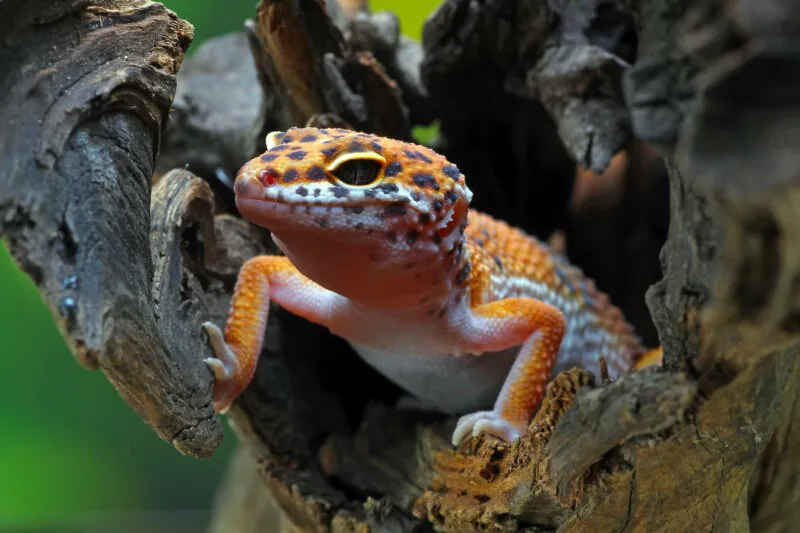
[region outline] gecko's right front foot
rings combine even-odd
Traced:
[[[243,388],[238,383],[241,376],[241,370],[237,355],[226,343],[221,328],[210,322],[203,322],[203,326],[209,337],[209,341],[216,357],[212,358],[205,358],[204,361],[215,375],[215,382],[213,392],[213,404],[215,411],[221,414],[226,413],[230,406]]]

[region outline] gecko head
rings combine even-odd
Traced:
[[[457,167],[435,151],[423,146],[345,129],[292,128],[284,132],[272,132],[266,137],[267,151],[245,164],[238,173],[234,187],[238,209],[245,219],[271,230],[275,241],[301,271],[313,265],[335,265],[361,276],[401,268],[409,270],[421,268],[451,251],[463,233],[472,195]],[[306,273],[314,279],[319,279],[320,273]]]

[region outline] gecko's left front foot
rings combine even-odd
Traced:
[[[463,439],[469,435],[476,436],[483,432],[500,439],[508,443],[512,443],[524,434],[527,428],[527,424],[516,424],[504,419],[494,411],[481,411],[462,416],[459,420],[453,433],[452,440],[453,446],[458,446]]]

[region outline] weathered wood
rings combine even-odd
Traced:
[[[185,344],[177,320],[168,323],[162,319],[179,314],[179,308],[165,302],[178,300],[180,292],[162,295],[152,282],[159,267],[151,260],[149,230],[150,182],[161,136],[175,89],[175,74],[192,37],[192,27],[161,5],[144,0],[94,2],[5,1],[0,8],[0,29],[5,37],[0,52],[2,75],[0,154],[4,170],[0,186],[0,229],[16,262],[34,280],[80,364],[101,369],[123,397],[156,432],[183,453],[207,457],[222,439],[221,426],[208,400],[212,377],[198,361],[201,339],[195,333],[195,344]],[[211,208],[210,195],[204,199]]]
[[[181,74],[176,118],[167,131],[160,171],[189,161],[201,176],[175,169],[158,176],[146,211],[155,154],[174,92],[174,75],[191,34],[190,28],[158,4],[108,1],[103,8],[74,3],[5,2],[0,25],[15,24],[0,52],[6,98],[0,105],[0,117],[16,127],[0,133],[0,154],[10,169],[0,187],[0,224],[17,261],[39,286],[82,363],[102,369],[127,401],[163,437],[184,453],[207,457],[221,439],[219,418],[211,411],[211,374],[201,360],[210,353],[199,323],[224,321],[238,267],[250,256],[275,251],[266,231],[242,221],[234,212],[228,181],[241,159],[258,150],[266,130],[305,123],[342,125],[409,139],[412,125],[435,114],[441,124],[436,146],[463,168],[479,207],[544,238],[566,226],[566,248],[573,258],[619,276],[614,291],[632,300],[652,281],[653,245],[633,251],[631,221],[649,222],[646,210],[625,218],[637,200],[666,201],[650,184],[653,154],[627,142],[631,132],[660,151],[669,186],[669,228],[662,254],[663,278],[649,289],[646,300],[665,352],[665,367],[603,383],[578,368],[556,375],[526,436],[510,446],[481,436],[452,449],[448,441],[455,419],[392,407],[402,392],[359,359],[342,339],[274,306],[254,382],[237,400],[227,416],[276,506],[284,513],[284,527],[304,531],[727,531],[790,531],[798,518],[800,344],[796,332],[797,212],[791,146],[776,158],[759,151],[736,169],[732,183],[719,179],[719,169],[731,170],[738,142],[755,152],[773,145],[752,141],[752,127],[767,139],[793,130],[793,99],[779,100],[787,114],[775,127],[775,116],[725,90],[751,67],[795,62],[794,35],[771,30],[792,6],[771,0],[772,13],[744,0],[691,5],[683,0],[548,2],[446,0],[427,22],[421,49],[400,38],[392,15],[371,12],[359,1],[326,9],[320,0],[263,0],[243,33],[209,41]],[[625,147],[621,194],[604,206],[613,223],[577,231],[574,226],[587,220],[571,210],[576,161],[600,172]],[[750,76],[744,96],[768,94],[766,76]],[[221,58],[248,45],[253,60],[227,67]],[[228,74],[245,84],[227,98],[217,95]],[[718,122],[747,104],[755,106],[725,131]],[[601,242],[625,241],[613,251],[583,244],[603,231]],[[243,502],[235,497],[217,508],[219,520]],[[263,498],[257,490],[243,490],[242,498]]]

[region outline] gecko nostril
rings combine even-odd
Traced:
[[[270,169],[266,169],[260,171],[257,176],[258,181],[264,186],[269,187],[273,186],[277,183],[278,177],[275,171]]]

